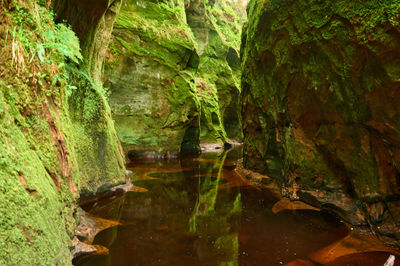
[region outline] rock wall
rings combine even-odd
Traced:
[[[236,44],[229,46],[222,38],[222,34],[213,26],[216,22],[211,20],[210,11],[203,0],[186,2],[180,0],[161,2],[130,0],[124,2],[114,28],[112,40],[107,55],[105,70],[105,85],[110,91],[109,100],[116,123],[118,135],[126,152],[133,156],[139,156],[145,153],[166,155],[176,154],[181,150],[191,152],[199,152],[200,130],[203,139],[208,139],[229,142],[223,125],[224,111],[230,108],[236,110],[228,114],[226,120],[232,128],[230,137],[237,137],[239,125],[237,111],[239,90],[237,84],[238,68],[233,72],[226,59],[230,51],[233,64],[238,65],[238,45],[240,26],[236,25]],[[212,53],[214,58],[210,60]]]
[[[71,265],[69,248],[76,224],[76,202],[81,193],[90,193],[124,181],[125,177],[124,157],[117,138],[104,92],[87,64],[95,53],[84,48],[81,55],[79,41],[74,32],[64,24],[55,24],[53,14],[49,11],[51,1],[27,1],[1,0],[0,5],[0,182],[1,199],[0,204],[0,265]],[[103,12],[99,16],[100,20],[105,17]]]
[[[149,1],[125,1],[120,14],[117,19],[109,51],[105,75],[105,86],[110,89],[111,94],[109,100],[116,123],[118,135],[126,150],[137,155],[144,152],[165,153],[169,152],[176,153],[181,145],[186,127],[199,128],[198,112],[200,104],[195,94],[194,73],[198,63],[198,57],[190,30],[185,26],[183,4],[174,6],[174,2],[156,3]],[[195,149],[198,149],[198,144],[194,144]],[[196,135],[195,129],[192,134]]]
[[[214,1],[193,0],[185,2],[187,22],[194,35],[197,46],[200,59],[196,81],[198,95],[202,103],[201,116],[201,139],[212,141],[221,140],[226,143],[229,138],[237,140],[242,139],[239,102],[240,100],[240,61],[239,54],[241,29],[245,19],[244,6],[237,2],[221,1]]]
[[[121,6],[121,1],[95,1],[55,0],[54,5],[54,10],[56,14],[56,21],[62,21],[68,23],[79,39],[83,59],[78,66],[72,66],[68,67],[69,74],[68,78],[69,86],[72,90],[68,98],[68,105],[70,118],[73,125],[74,141],[78,143],[76,147],[79,161],[81,165],[79,171],[83,174],[80,178],[82,183],[81,196],[86,196],[97,190],[100,185],[107,187],[105,180],[116,180],[125,175],[125,158],[115,130],[114,123],[106,96],[106,92],[103,88],[102,77],[106,53],[114,23]]]
[[[398,103],[400,99],[400,1],[343,1],[285,0],[251,0],[248,6],[248,23],[242,36],[242,109],[244,133],[244,165],[248,168],[267,174],[279,180],[286,196],[300,199],[323,209],[334,211],[350,223],[357,225],[367,224],[388,243],[399,245],[400,234],[400,152],[400,111]]]

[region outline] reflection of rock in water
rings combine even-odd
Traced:
[[[311,255],[318,263],[317,252],[323,247],[335,244],[349,233],[347,227],[332,216],[324,213],[307,210],[296,211],[282,210],[275,215],[271,209],[277,201],[276,194],[272,192],[238,184],[244,184],[235,171],[224,168],[236,155],[225,152],[217,154],[204,154],[197,159],[185,158],[178,161],[171,160],[153,161],[131,168],[138,178],[133,184],[148,190],[143,193],[129,192],[119,199],[115,199],[106,206],[99,206],[91,212],[107,217],[116,217],[123,225],[110,228],[99,233],[96,237],[94,243],[106,246],[109,250],[109,255],[87,259],[82,265],[133,265],[181,265],[279,265],[279,263],[306,262]],[[387,259],[386,253],[381,252],[386,256],[381,264]],[[335,261],[336,257],[328,262]]]

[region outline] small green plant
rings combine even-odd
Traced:
[[[15,5],[15,9],[11,12],[11,17],[14,21],[14,27],[6,30],[5,46],[10,45],[12,56],[12,63],[17,72],[28,71],[28,75],[33,85],[37,84],[46,95],[49,96],[59,92],[56,87],[65,87],[65,95],[70,96],[77,87],[68,85],[69,75],[65,67],[66,62],[74,64],[80,64],[82,60],[82,56],[80,50],[79,40],[70,27],[62,23],[57,24],[47,23],[54,20],[54,15],[49,12],[45,7],[35,4],[31,8],[29,3],[21,3]]]
[[[4,112],[4,110],[1,106],[0,109],[0,119],[3,114]],[[1,99],[0,101],[0,105],[2,103]]]
[[[0,165],[5,165],[7,161],[7,159],[6,158],[2,156],[1,158],[0,156]]]
[[[46,54],[55,53],[60,61],[67,59],[75,63],[79,64],[82,59],[82,56],[80,50],[79,40],[73,31],[69,27],[62,23],[58,24],[53,27],[41,25],[40,21],[34,21],[33,19],[36,15],[21,6],[17,5],[13,15],[16,25],[12,32],[12,39],[13,57],[15,62],[20,65],[25,64],[24,56],[28,56],[30,64],[32,62],[35,56],[37,56],[40,62],[46,62]],[[32,37],[36,35],[42,36],[42,40],[33,40]],[[36,9],[39,15],[43,11],[41,7]],[[8,30],[7,32],[7,39],[8,37]],[[47,63],[52,63],[51,61]]]
[[[46,42],[42,44],[42,48],[52,49],[56,50],[64,59],[68,59],[78,64],[79,64],[82,59],[82,56],[80,52],[79,40],[73,31],[69,27],[64,24],[59,24],[53,29],[48,28],[44,34]]]
[[[69,98],[72,94],[74,90],[77,90],[77,87],[73,85],[69,85],[68,83],[66,93],[67,98],[68,96]]]

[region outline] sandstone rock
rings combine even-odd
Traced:
[[[118,134],[125,151],[131,159],[150,156],[174,156],[180,152],[187,154],[196,154],[200,152],[199,139],[228,143],[228,137],[241,138],[239,115],[239,70],[240,60],[238,56],[240,28],[244,18],[243,9],[235,9],[228,3],[207,3],[203,0],[184,1],[180,0],[160,3],[149,1],[128,1],[124,4],[116,21],[105,67],[105,85],[110,91],[109,99]],[[237,14],[232,19],[229,14]]]
[[[79,240],[77,237],[75,237],[72,242],[73,242],[73,247],[71,253],[72,259],[70,260],[76,259],[81,256],[92,254],[97,252],[97,249],[92,245],[86,244],[80,241]]]
[[[133,151],[138,154],[153,151],[160,154],[170,153],[174,154],[178,153],[186,131],[190,127],[194,127],[192,141],[196,141],[199,125],[198,115],[200,104],[196,96],[196,89],[194,83],[194,73],[198,65],[198,55],[189,29],[184,21],[184,13],[176,11],[165,4],[159,4],[149,1],[126,1],[116,22],[111,45],[109,49],[105,75],[105,85],[111,92],[109,100],[117,129],[118,135],[126,152]],[[183,9],[183,2],[178,2],[176,8]],[[193,147],[199,149],[195,142]]]
[[[399,65],[400,55],[400,32],[398,2],[379,3],[375,1],[350,2],[346,1],[325,1],[321,2],[308,0],[297,1],[251,0],[248,6],[249,20],[242,36],[242,88],[245,167],[264,173],[278,180],[288,192],[295,191],[301,199],[316,206],[332,210],[353,223],[359,224],[368,223],[382,234],[393,235],[400,231],[398,218],[385,216],[385,212],[394,213],[399,209],[400,143],[399,131],[400,69]],[[391,233],[377,229],[389,223],[393,225]],[[340,199],[345,199],[345,206]]]

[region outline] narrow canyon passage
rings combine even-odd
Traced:
[[[140,160],[127,166],[134,185],[133,189],[122,196],[110,198],[81,206],[92,215],[119,223],[100,232],[95,236],[93,244],[108,248],[108,254],[89,256],[75,261],[75,265],[278,265],[293,263],[289,265],[320,265],[312,262],[313,255],[323,248],[342,239],[348,235],[350,230],[346,225],[330,214],[313,210],[283,210],[275,214],[271,209],[280,199],[270,190],[252,185],[235,171],[235,162],[241,154],[241,147],[230,151],[208,152],[197,158],[174,159],[170,160],[162,159],[158,160],[148,159]],[[333,262],[326,265],[340,265],[344,262],[350,265],[383,265],[390,253],[378,252],[342,258],[340,263]],[[299,261],[307,264],[295,264]]]
[[[306,0],[0,0],[0,266],[51,265],[175,265],[234,266],[238,265],[337,266],[400,266],[400,0],[325,1]]]

